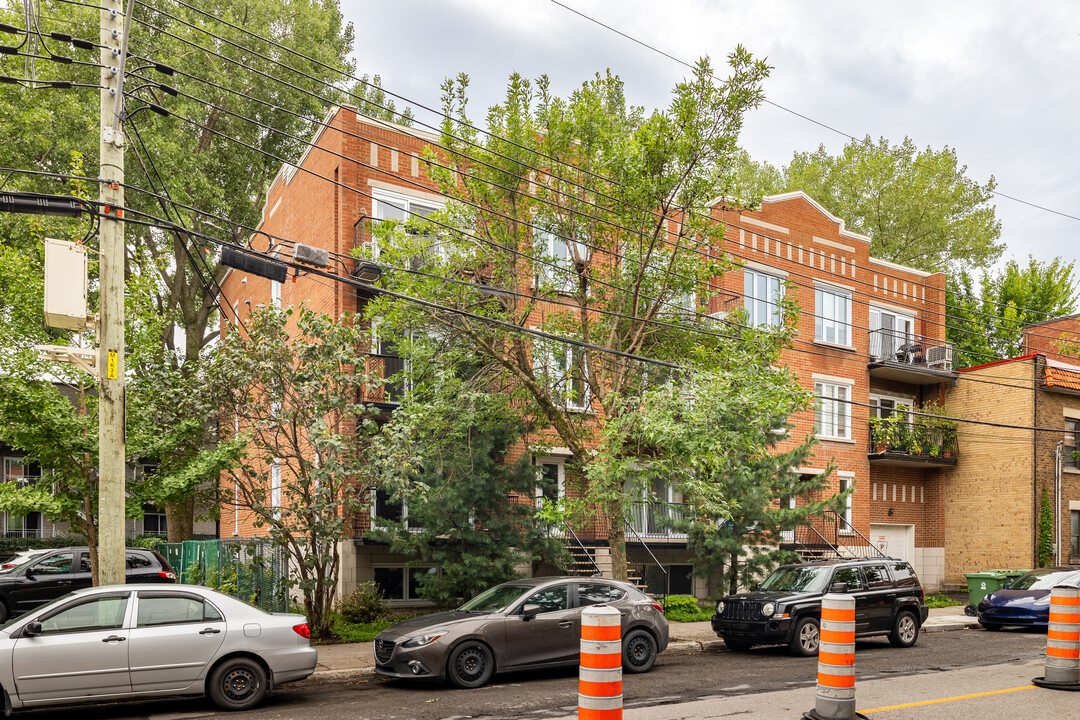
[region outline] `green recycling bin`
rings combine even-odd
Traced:
[[[993,569],[988,572],[1003,573],[1006,577],[1005,584],[1010,584],[1023,575],[1031,571],[1028,570]]]
[[[986,571],[973,573],[965,573],[968,583],[969,601],[971,605],[976,606],[984,596],[991,593],[1004,588],[1007,581],[1005,573],[1000,571]]]

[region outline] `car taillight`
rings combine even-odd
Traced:
[[[662,613],[664,612],[663,606],[659,603],[653,602],[649,604],[659,612]]]
[[[310,639],[310,629],[308,623],[301,623],[303,624],[294,625],[292,628],[294,632],[306,639]]]
[[[176,581],[176,573],[169,571],[159,571],[157,574],[162,578],[171,581]]]

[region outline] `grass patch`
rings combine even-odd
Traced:
[[[442,611],[447,608],[428,608],[403,608],[389,611],[374,621],[366,623],[352,623],[344,620],[336,611],[331,613],[331,631],[334,637],[318,644],[357,643],[373,641],[376,635],[383,630],[403,620],[413,617]]]
[[[925,600],[925,604],[930,608],[940,608],[964,605],[964,603],[955,600],[944,594],[940,593],[939,594],[926,597]]]

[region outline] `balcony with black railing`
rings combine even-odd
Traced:
[[[676,529],[677,523],[684,519],[685,504],[654,501],[634,503],[631,509],[631,515],[628,527],[632,529],[636,535],[649,540],[674,540],[685,541],[687,537],[686,532]],[[628,533],[628,541],[633,537]]]
[[[958,463],[958,445],[955,421],[950,418],[917,416],[912,423],[904,413],[896,413],[887,418],[871,418],[869,422],[870,428],[870,446],[868,450],[868,459],[872,464],[896,466],[920,465],[926,467],[952,467]]]
[[[869,331],[868,372],[873,377],[887,379],[917,385],[935,384],[953,379],[955,375],[953,369],[952,346],[944,341],[894,329],[881,328]]]
[[[393,354],[368,353],[364,367],[368,377],[372,378],[373,382],[360,390],[358,402],[370,404],[384,410],[395,410],[402,402],[406,388],[405,370],[406,364],[404,359]]]

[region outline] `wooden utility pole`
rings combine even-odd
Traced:
[[[100,95],[100,199],[103,204],[99,238],[100,262],[100,311],[98,368],[100,381],[99,394],[99,477],[97,578],[100,585],[125,583],[125,487],[126,483],[124,290],[125,248],[123,213],[124,201],[124,140],[120,122],[123,110],[123,77],[129,24],[120,0],[101,0],[101,66],[102,89]]]

